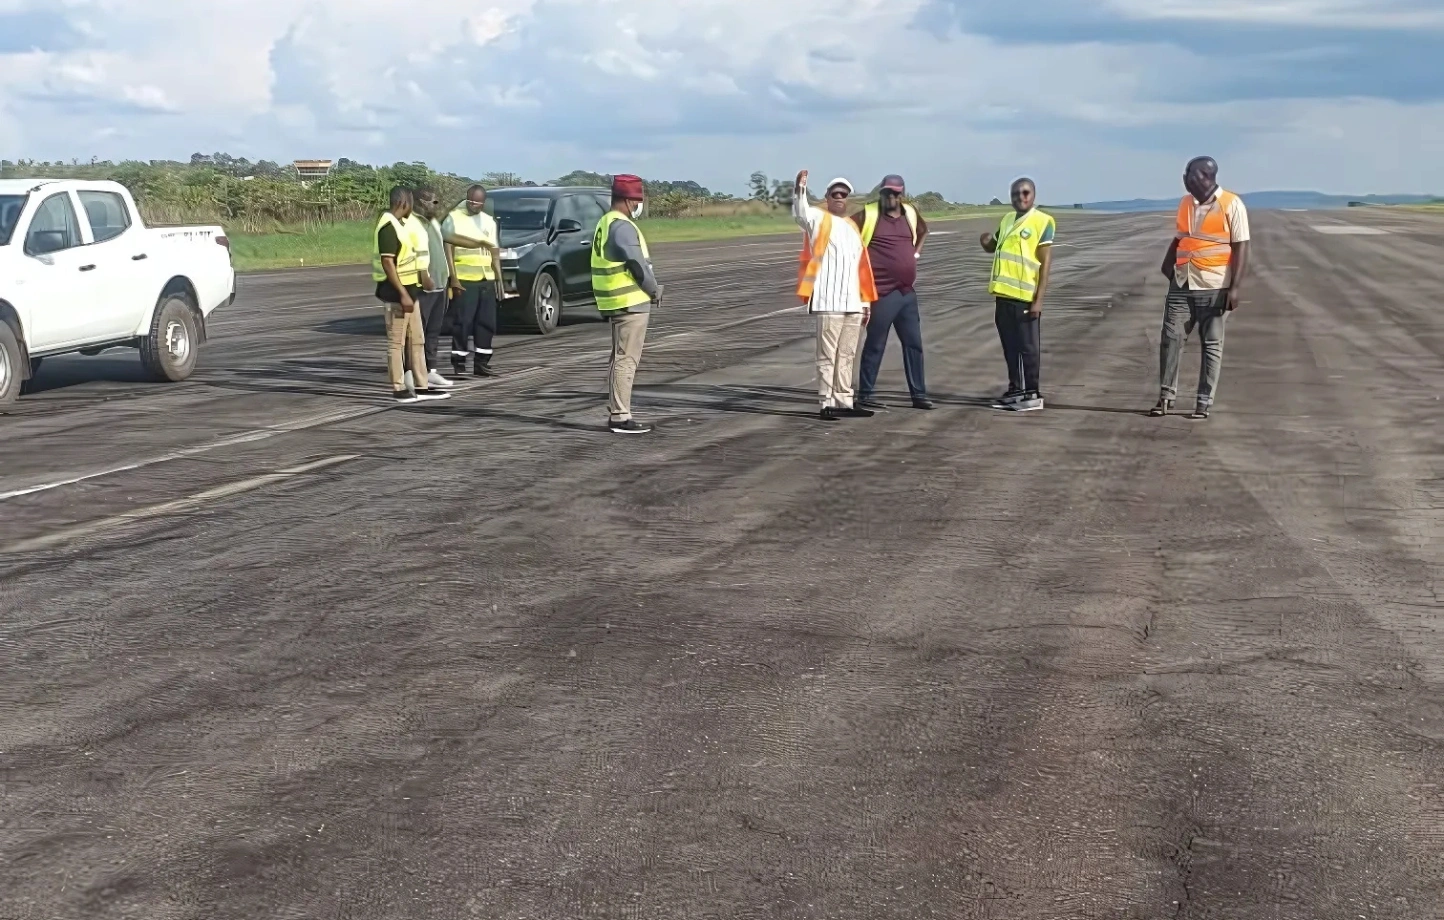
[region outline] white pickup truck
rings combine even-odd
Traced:
[[[95,354],[114,346],[136,347],[147,370],[159,380],[178,381],[189,377],[196,365],[198,345],[206,338],[206,319],[214,310],[235,300],[235,276],[227,239],[221,226],[146,228],[126,187],[112,181],[0,180],[0,404],[12,402],[45,357],[69,353]]]

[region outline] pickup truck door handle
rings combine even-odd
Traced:
[[[96,268],[96,264],[90,264],[88,265],[80,266],[78,271],[85,272],[91,271]]]
[[[133,261],[139,261],[144,260],[148,258],[148,254],[143,253],[131,257]]]

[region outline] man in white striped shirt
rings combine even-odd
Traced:
[[[809,205],[807,194],[807,169],[798,174],[794,188],[792,213],[804,233],[798,295],[806,302],[817,323],[817,367],[822,420],[835,421],[844,417],[871,417],[874,411],[854,405],[853,379],[861,329],[866,324],[871,303],[878,299],[870,265],[857,225],[847,218],[848,199],[854,189],[846,179],[838,178],[829,183],[825,194],[826,210]]]

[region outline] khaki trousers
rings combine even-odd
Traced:
[[[819,387],[818,392],[822,407],[849,409],[853,407],[853,378],[862,324],[862,314],[817,313],[817,368]]]
[[[632,418],[630,401],[634,380],[643,349],[650,313],[623,312],[610,316],[612,344],[608,378],[609,397],[608,408],[611,421],[621,422]]]
[[[405,390],[403,353],[409,351],[409,361],[411,368],[416,369],[413,375],[416,389],[427,389],[426,379],[425,336],[419,303],[410,313],[404,313],[399,304],[385,304],[385,313],[388,353],[387,357],[388,373],[393,390],[398,391]]]

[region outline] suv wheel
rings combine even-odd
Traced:
[[[0,321],[0,404],[12,403],[18,399],[24,375],[21,371],[22,351],[13,329],[8,323]]]
[[[161,381],[177,382],[190,377],[197,363],[198,328],[190,299],[184,294],[177,293],[166,296],[157,307],[150,332],[140,343],[140,353],[143,365],[152,376]]]
[[[561,292],[554,276],[549,272],[542,272],[537,275],[531,291],[531,304],[534,323],[538,333],[545,335],[556,329],[560,319],[562,307]]]

